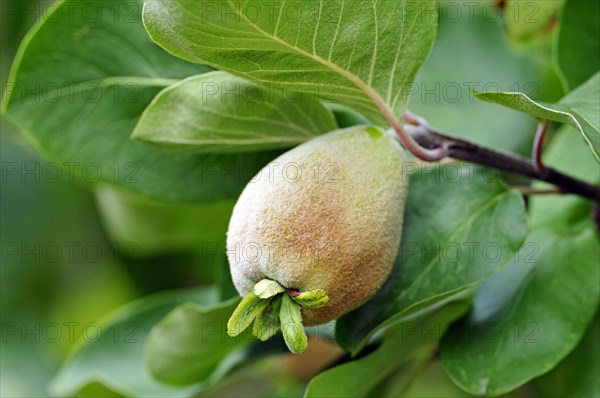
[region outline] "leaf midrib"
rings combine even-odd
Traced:
[[[299,47],[292,45],[284,40],[267,32],[252,22],[242,13],[239,10],[231,0],[227,0],[229,5],[232,6],[236,14],[246,21],[247,24],[253,28],[259,33],[267,37],[307,58],[312,59],[345,78],[352,83],[372,100],[375,105],[390,124],[395,125],[397,121],[391,110],[377,92],[375,91],[361,79],[329,61],[324,59],[316,54],[313,54]]]

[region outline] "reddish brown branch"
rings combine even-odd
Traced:
[[[600,204],[600,186],[588,183],[562,173],[549,167],[544,166],[541,162],[541,147],[547,126],[543,126],[539,130],[537,142],[538,148],[533,151],[538,160],[538,165],[533,161],[511,153],[495,151],[444,133],[429,126],[425,120],[407,111],[403,119],[409,124],[405,126],[406,132],[421,146],[430,150],[441,148],[449,157],[477,164],[547,182],[557,187],[561,192],[575,194],[589,199]]]

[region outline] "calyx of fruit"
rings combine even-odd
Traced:
[[[259,340],[266,341],[281,329],[288,347],[292,353],[303,353],[307,347],[307,338],[303,328],[301,314],[301,307],[318,308],[323,307],[329,300],[326,294],[321,290],[317,290],[298,294],[294,291],[288,291],[276,282],[268,279],[263,279],[257,283],[252,291],[248,293],[240,303],[229,320],[227,333],[231,336],[237,336],[254,322],[253,333]]]
[[[361,305],[373,296],[389,275],[399,247],[407,188],[403,150],[393,138],[374,127],[358,126],[325,134],[287,152],[269,164],[246,186],[234,208],[227,237],[227,252],[234,284],[243,299],[229,321],[228,333],[235,336],[253,323],[254,336],[265,341],[281,329],[289,349],[295,353],[305,351],[307,342],[303,327],[328,322]]]

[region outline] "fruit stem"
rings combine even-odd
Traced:
[[[544,139],[547,131],[548,125],[548,121],[544,119],[538,126],[536,133],[532,154],[532,158],[534,162],[535,167],[538,172],[543,172],[545,168],[541,159]]]
[[[418,158],[424,161],[438,161],[448,156],[448,149],[445,143],[441,143],[440,145],[433,147],[429,147],[429,148],[419,144],[405,129],[399,121],[387,110],[382,110],[386,118],[396,133],[399,139],[406,149]]]

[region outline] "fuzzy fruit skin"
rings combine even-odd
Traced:
[[[240,295],[245,296],[263,277],[275,280],[284,287],[302,292],[318,289],[324,290],[331,300],[327,305],[319,309],[301,308],[304,326],[320,324],[336,318],[361,305],[374,295],[389,275],[399,247],[407,189],[407,177],[404,172],[404,153],[398,143],[380,131],[362,126],[358,126],[332,132],[309,141],[285,153],[265,167],[245,188],[234,208],[227,236],[228,257],[234,284]]]

